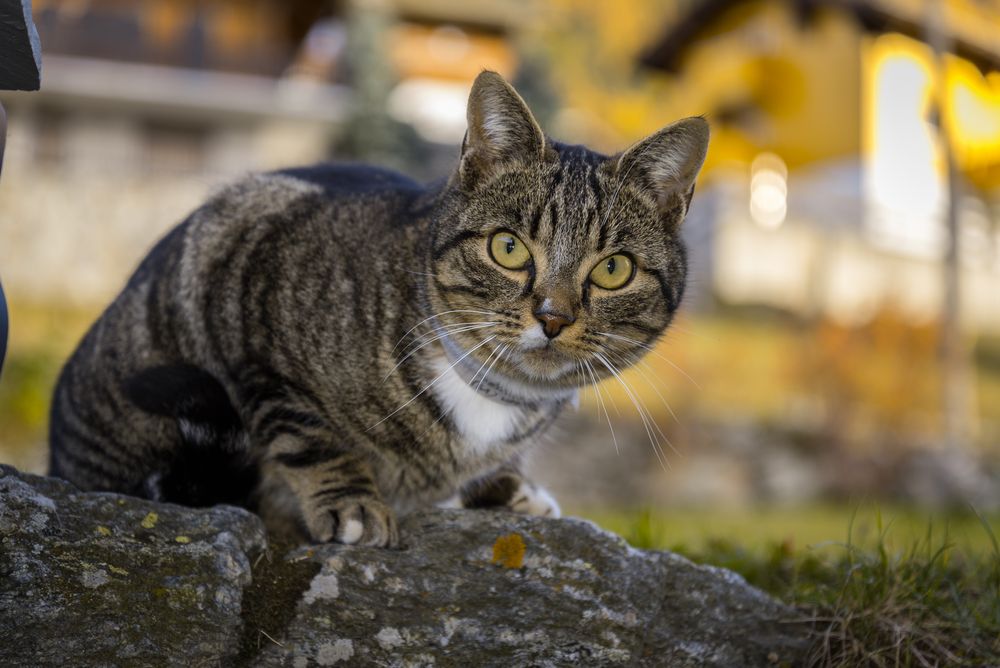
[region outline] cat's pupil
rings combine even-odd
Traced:
[[[505,245],[506,252],[509,254],[513,254],[516,245],[514,239],[508,238]]]
[[[607,260],[607,271],[609,275],[614,274],[616,267],[616,261],[613,257]]]

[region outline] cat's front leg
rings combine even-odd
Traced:
[[[492,473],[469,482],[460,490],[459,498],[462,508],[506,509],[525,514],[557,518],[561,516],[561,509],[552,495],[545,489],[531,482],[522,475],[516,466],[508,465]]]
[[[268,454],[268,474],[279,476],[295,496],[302,520],[312,539],[317,542],[333,542],[382,547],[395,547],[399,543],[396,520],[392,510],[379,496],[369,464],[364,456],[356,452],[341,450],[317,440],[284,434],[273,441]]]

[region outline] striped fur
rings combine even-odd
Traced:
[[[112,490],[184,503],[240,502],[278,523],[296,519],[310,539],[390,546],[397,542],[394,513],[457,496],[467,507],[494,506],[558,514],[558,505],[521,476],[519,461],[575,396],[577,389],[610,373],[594,360],[602,355],[623,367],[637,360],[666,328],[680,303],[687,269],[678,233],[707,144],[707,126],[699,119],[683,120],[613,158],[545,139],[520,97],[498,76],[487,71],[477,79],[470,97],[468,132],[459,166],[450,180],[426,187],[392,172],[365,166],[320,166],[249,177],[217,194],[157,244],[68,360],[55,391],[51,419],[51,472],[87,489]],[[638,270],[622,290],[603,291],[587,279],[596,262],[618,251],[632,255]],[[491,235],[501,229],[516,233],[533,254],[530,265],[516,272],[498,266],[487,249]],[[566,313],[576,321],[550,341],[534,313],[542,308]]]

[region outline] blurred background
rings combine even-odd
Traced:
[[[0,191],[0,270],[11,307],[11,347],[0,385],[0,461],[44,473],[48,401],[60,364],[156,239],[220,185],[246,172],[331,159],[363,160],[397,168],[423,181],[447,174],[457,158],[470,82],[482,68],[496,69],[515,84],[551,136],[611,153],[680,117],[704,113],[713,127],[712,144],[685,230],[691,253],[691,279],[682,314],[654,354],[618,382],[586,394],[580,412],[564,420],[537,457],[540,474],[568,509],[627,532],[657,517],[678,541],[714,530],[806,542],[842,536],[846,517],[868,501],[918,520],[942,511],[968,517],[970,504],[997,524],[1000,512],[1000,3],[996,0],[633,0],[610,3],[579,0],[142,0],[34,0],[33,12],[44,49],[41,92],[0,94],[10,116],[7,155]]]

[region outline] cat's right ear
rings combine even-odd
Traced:
[[[515,162],[526,163],[542,160],[545,154],[545,139],[541,129],[523,100],[513,88],[497,72],[483,71],[474,81],[469,97],[467,111],[468,128],[463,142],[459,173],[464,184],[472,185],[498,168]]]
[[[696,178],[706,158],[709,140],[709,126],[705,119],[700,117],[692,117],[675,122],[634,145],[612,161],[611,166],[621,182],[631,182],[652,195],[663,213],[675,223],[679,223],[686,213],[692,197]]]

